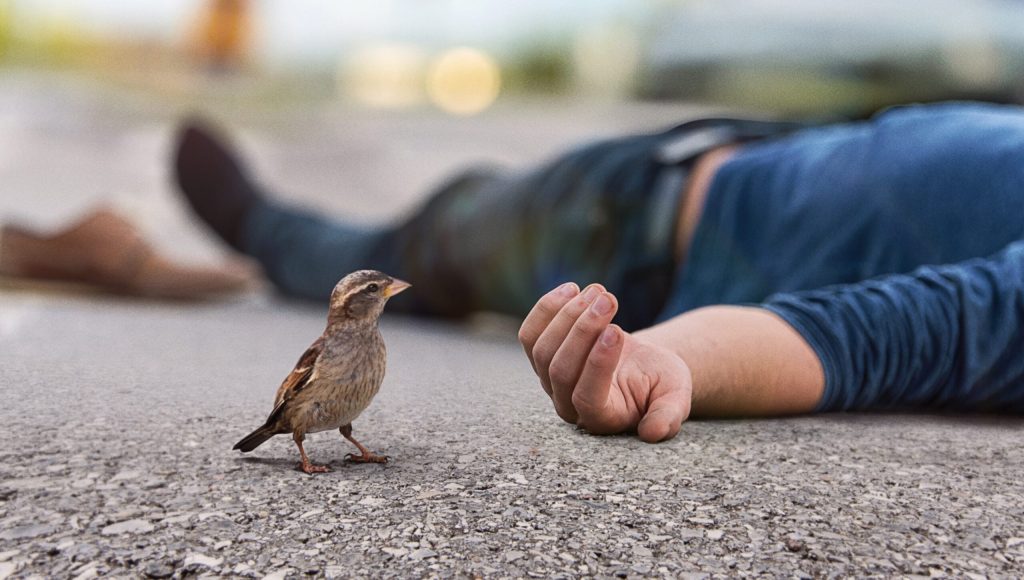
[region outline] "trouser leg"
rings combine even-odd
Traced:
[[[362,268],[379,269],[412,282],[412,289],[396,298],[391,309],[427,314],[457,316],[484,309],[522,316],[545,291],[563,281],[602,282],[614,290],[621,288],[628,267],[643,260],[627,240],[638,238],[647,207],[646,197],[662,167],[652,159],[651,150],[658,136],[640,136],[598,143],[574,151],[526,173],[470,172],[439,189],[421,208],[397,224],[380,228],[359,228],[294,208],[265,203],[251,213],[247,221],[245,251],[260,260],[269,277],[284,293],[314,299],[326,298],[337,281],[349,271]],[[671,229],[654,253],[665,268],[671,268]]]
[[[340,277],[357,268],[377,268],[412,282],[413,288],[396,298],[390,309],[424,314],[458,316],[482,309],[523,316],[543,293],[563,282],[602,283],[620,298],[616,322],[628,330],[650,325],[669,297],[675,265],[672,246],[682,180],[683,166],[708,148],[794,130],[794,125],[718,119],[690,122],[661,133],[607,140],[581,147],[524,173],[469,172],[442,187],[410,217],[386,228],[362,229],[283,206],[263,204],[247,222],[245,250],[262,262],[270,278],[286,293],[323,300]]]
[[[262,266],[266,275],[282,293],[292,296],[317,300],[326,300],[339,280],[351,271],[366,268],[380,269],[391,273],[392,267],[379,257],[373,255],[373,250],[387,232],[380,228],[360,227],[324,216],[301,208],[274,203],[260,203],[249,212],[246,219],[243,251],[256,259]]]

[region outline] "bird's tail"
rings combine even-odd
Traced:
[[[270,438],[278,433],[268,425],[264,425],[251,433],[234,445],[233,449],[245,452],[249,452],[255,449]]]

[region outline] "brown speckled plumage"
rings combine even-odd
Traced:
[[[327,471],[327,466],[313,465],[306,456],[302,443],[307,433],[337,429],[359,449],[361,455],[349,455],[350,460],[360,462],[386,462],[388,457],[373,454],[351,436],[351,424],[370,403],[378,391],[385,373],[386,349],[378,328],[378,320],[388,298],[408,287],[407,283],[377,271],[363,270],[350,274],[340,281],[332,293],[327,326],[324,332],[306,351],[278,389],[273,410],[264,425],[237,443],[234,448],[246,452],[251,451],[275,434],[292,433],[301,457],[300,469],[308,473]]]

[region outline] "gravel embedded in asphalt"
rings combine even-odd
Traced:
[[[346,465],[341,459],[353,448],[336,433],[312,434],[306,443],[313,460],[332,464],[333,473],[311,477],[296,471],[297,453],[288,437],[277,437],[247,456],[229,448],[264,420],[279,382],[323,326],[324,309],[261,296],[224,304],[176,305],[0,290],[0,577],[89,577],[108,575],[156,578],[226,575],[245,577],[660,577],[683,578],[875,576],[1020,577],[1024,571],[1024,433],[1019,419],[886,415],[836,415],[772,420],[689,422],[675,441],[651,446],[630,437],[591,438],[556,418],[514,339],[514,323],[440,324],[386,316],[383,327],[390,355],[388,376],[376,401],[354,425],[357,438],[393,460],[387,465]],[[469,121],[428,114],[379,115],[311,109],[280,113],[258,110],[238,135],[260,176],[288,196],[345,215],[384,217],[416,202],[426,185],[477,155],[519,162],[542,157],[586,136],[657,127],[675,122],[684,108],[629,105],[588,108],[574,104],[497,110]],[[166,184],[166,148],[172,129],[166,107],[84,83],[10,72],[0,90],[0,168],[4,181],[0,215],[52,226],[111,196],[164,250],[186,258],[217,256],[218,250],[186,216]]]
[[[1020,574],[1024,560],[1024,502],[1019,475],[1023,471],[1020,420],[890,415],[839,415],[759,421],[694,421],[672,442],[648,446],[631,437],[591,437],[557,419],[522,356],[510,325],[453,326],[387,316],[382,326],[389,348],[389,371],[379,398],[355,424],[355,432],[368,446],[393,458],[388,465],[348,465],[341,460],[351,447],[336,432],[310,435],[307,447],[313,459],[331,464],[334,472],[311,477],[296,471],[297,453],[288,437],[277,437],[250,455],[230,451],[231,444],[263,420],[278,383],[322,324],[320,309],[265,299],[193,307],[8,293],[0,314],[8,325],[0,353],[0,379],[8,402],[0,413],[4,445],[0,479],[0,573],[88,577],[94,574],[132,574],[154,578],[197,574],[405,577],[422,575],[660,577]]]

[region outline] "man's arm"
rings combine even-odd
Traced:
[[[607,433],[636,429],[643,440],[656,441],[673,436],[691,411],[704,416],[771,415],[807,412],[819,407],[835,410],[928,408],[1024,414],[1024,242],[1020,240],[987,259],[972,259],[954,265],[924,266],[908,274],[895,274],[858,283],[770,296],[761,307],[710,307],[686,313],[658,326],[630,335],[610,324],[615,308],[589,308],[574,286],[545,295],[524,322],[520,336],[560,415],[593,431]],[[591,295],[612,297],[602,289]]]
[[[610,323],[618,306],[613,295],[597,284],[580,291],[574,284],[566,284],[543,296],[522,324],[519,336],[534,369],[560,417],[596,433],[615,433],[634,430],[646,441],[655,442],[674,436],[691,411],[706,416],[773,415],[811,411],[820,399],[824,383],[822,368],[814,352],[792,328],[773,314],[756,308],[712,307],[681,315],[663,324],[632,335]]]
[[[696,416],[714,417],[775,415],[805,413],[813,410],[820,400],[824,389],[824,375],[821,363],[812,348],[791,326],[774,314],[761,308],[729,306],[712,306],[685,313],[653,327],[634,333],[635,337],[666,348],[682,358],[690,369],[693,381],[691,413]]]

